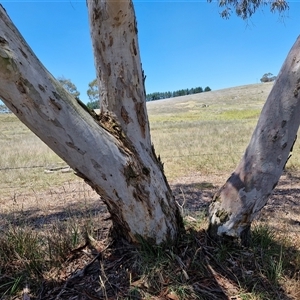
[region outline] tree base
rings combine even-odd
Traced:
[[[243,229],[243,230],[238,237],[234,236],[226,235],[227,234],[219,235],[218,233],[218,229],[219,225],[215,224],[210,224],[207,231],[210,238],[216,242],[224,243],[227,244],[236,243],[236,242],[245,247],[249,247],[251,242],[251,225],[249,225]]]

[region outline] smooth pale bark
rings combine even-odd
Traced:
[[[300,122],[300,37],[299,37],[289,53],[283,65],[270,94],[264,106],[257,125],[249,144],[241,161],[231,176],[214,197],[213,202],[210,206],[209,217],[210,215],[210,234],[215,237],[222,236],[240,237],[246,244],[248,237],[248,233],[251,223],[265,205],[268,199],[276,185],[281,175],[295,141]]]
[[[137,80],[136,86],[123,84],[119,91],[119,99],[109,93],[110,88],[114,89],[113,81],[101,82],[102,92],[106,89],[108,94],[105,103],[105,117],[100,121],[92,116],[69,94],[63,89],[55,78],[47,71],[34,54],[6,14],[5,10],[1,6],[0,11],[0,97],[13,113],[63,159],[89,184],[96,190],[106,204],[111,215],[114,227],[114,233],[132,242],[137,242],[139,237],[157,243],[176,238],[182,225],[182,220],[163,172],[161,164],[157,159],[151,144],[146,110],[139,116],[144,99],[143,90],[143,82]],[[134,15],[130,1],[125,6],[124,1],[114,2],[108,1],[103,12],[106,21],[111,28],[111,36],[116,42],[119,38],[113,27],[115,20],[114,9],[122,9],[120,20],[128,14],[134,20]],[[133,59],[137,67],[132,69],[127,65],[123,67],[129,75],[127,83],[135,77],[135,71],[139,71],[139,79],[141,75],[139,56]],[[129,57],[131,49],[121,48],[116,63],[122,64],[123,57]],[[94,53],[103,57],[103,64],[107,64],[107,59],[115,53],[107,48],[106,51]],[[97,19],[97,13],[101,14],[95,6],[92,10],[90,4],[96,2],[102,5],[99,1],[88,1],[91,18]],[[116,86],[124,80],[112,64],[111,73],[115,74]],[[134,125],[128,125],[126,121],[118,120],[122,114],[127,116]],[[107,43],[106,33],[101,34],[96,37],[100,42]],[[128,104],[125,95],[137,95],[128,97],[134,103],[140,103],[135,106]],[[129,32],[125,29],[129,40],[136,36],[136,31]],[[127,114],[122,110],[122,98]],[[96,61],[101,61],[101,57],[96,57]],[[99,78],[104,79],[100,73]],[[143,127],[143,122],[148,125]],[[119,2],[120,8],[116,7]],[[98,28],[94,27],[92,32]]]
[[[132,1],[128,0],[124,1],[87,1],[91,34],[101,102],[100,101],[101,120],[104,125],[107,117],[112,118],[117,122],[136,149],[141,152],[145,151],[150,151],[151,147],[150,132],[146,106],[146,99],[144,83],[144,77],[141,64],[137,33],[137,25]]]

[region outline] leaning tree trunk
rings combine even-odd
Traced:
[[[174,239],[182,226],[182,220],[163,172],[162,166],[155,154],[151,143],[145,101],[145,94],[137,38],[137,33],[134,13],[131,1],[88,1],[92,38],[95,51],[95,58],[100,86],[102,102],[102,113],[100,119],[88,112],[85,106],[69,95],[43,66],[26,43],[1,6],[0,10],[0,97],[13,113],[75,170],[77,174],[93,187],[107,205],[113,222],[114,232],[132,242],[137,242],[139,237],[157,243]]]
[[[264,106],[257,125],[250,142],[242,159],[236,169],[226,183],[215,195],[209,211],[210,221],[210,233],[213,237],[224,236],[240,237],[245,244],[248,239],[248,234],[251,223],[266,203],[268,198],[275,187],[281,175],[289,156],[296,138],[297,131],[300,123],[300,38],[299,36],[283,65],[269,96]]]

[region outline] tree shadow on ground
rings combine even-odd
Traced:
[[[0,199],[0,228],[5,229],[10,224],[18,226],[27,225],[38,230],[43,230],[45,226],[50,225],[56,222],[63,222],[72,219],[82,220],[108,214],[106,207],[97,194],[86,184],[81,182],[76,182],[71,184],[67,183],[61,186],[49,188],[49,190],[45,190],[38,192],[34,191],[22,193],[17,193],[13,192],[11,196]]]
[[[262,251],[268,251],[262,244],[262,238],[259,233],[254,233],[254,242],[250,248],[244,248],[234,243],[224,245],[216,244],[208,238],[204,230],[198,231],[189,228],[174,247],[159,246],[152,246],[144,243],[140,248],[135,248],[121,241],[99,254],[81,269],[71,273],[66,280],[58,281],[45,281],[43,291],[38,299],[74,299],[79,296],[83,299],[198,299],[214,300],[219,299],[278,299],[289,300],[296,299],[286,293],[280,284],[280,278],[276,268],[280,263],[279,253],[274,252],[272,257],[273,271],[265,264],[270,264],[270,254],[262,254]],[[289,254],[295,250],[276,243],[274,240],[270,240],[270,245],[276,249],[281,248],[284,252]],[[82,256],[74,259],[74,266],[78,265],[75,259],[84,260]],[[68,266],[72,265],[69,260]]]
[[[198,183],[171,186],[176,199],[184,215],[193,217],[186,221],[186,233],[182,234],[175,245],[153,246],[143,242],[138,249],[121,240],[111,244],[107,236],[108,230],[100,235],[94,243],[82,244],[71,250],[61,264],[39,278],[35,278],[35,290],[31,295],[31,299],[166,299],[205,299],[209,300],[220,299],[280,299],[287,300],[298,299],[288,294],[282,283],[282,277],[287,280],[295,278],[300,271],[299,264],[294,263],[293,258],[300,257],[299,249],[279,242],[269,231],[267,227],[262,226],[257,230],[253,229],[253,237],[250,248],[245,248],[234,242],[224,243],[217,243],[211,240],[204,229],[197,229],[198,223],[205,222],[208,206],[217,187],[208,182]],[[46,215],[41,215],[42,210],[33,207],[23,210],[15,210],[11,212],[1,213],[0,220],[10,220],[5,224],[0,225],[2,229],[8,224],[15,226],[31,225],[34,230],[41,231],[51,227],[54,222],[67,222],[74,219],[79,223],[92,216],[98,218],[94,229],[94,233],[108,227],[108,220],[109,216],[103,203],[95,199],[90,201],[66,203],[60,210],[56,210]],[[276,201],[286,193],[280,185],[273,195]],[[0,279],[0,284],[5,283],[3,275]]]
[[[244,248],[235,243],[233,244],[233,248],[227,244],[214,245],[211,252],[207,252],[207,255],[218,264],[216,268],[217,272],[211,271],[222,290],[222,281],[226,278],[225,283],[239,288],[240,291],[243,290],[245,299],[252,299],[250,294],[257,295],[257,299],[298,299],[289,295],[286,287],[281,286],[283,282],[283,278],[295,280],[299,290],[300,285],[299,274],[300,270],[299,259],[300,252],[298,247],[293,243],[293,237],[292,233],[299,236],[300,230],[300,205],[299,196],[300,186],[297,185],[300,181],[298,177],[294,178],[284,176],[280,181],[278,185],[261,214],[259,220],[255,222],[252,231],[252,243],[249,249]],[[175,198],[185,215],[197,218],[207,216],[208,208],[214,194],[219,188],[208,182],[192,182],[188,184],[178,184],[171,187],[174,192]],[[289,234],[290,242],[286,242]],[[228,293],[227,297],[235,295]],[[268,296],[264,296],[267,290]],[[220,258],[217,263],[216,257]],[[206,247],[202,245],[202,250]],[[271,218],[273,222],[269,222]],[[206,266],[210,269],[209,265]]]
[[[0,221],[1,229],[4,230],[9,226],[13,225],[16,226],[25,226],[27,225],[37,230],[43,230],[47,226],[57,222],[64,222],[73,219],[78,221],[82,220],[86,220],[88,218],[94,218],[98,216],[103,215],[109,216],[107,209],[103,202],[99,200],[97,200],[84,205],[84,206],[79,202],[76,204],[67,204],[51,213],[47,213],[43,210],[35,207],[28,208],[27,210],[16,210],[9,212],[5,212],[0,213]]]

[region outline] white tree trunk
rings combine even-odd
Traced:
[[[210,232],[213,237],[224,236],[241,237],[244,242],[247,242],[248,236],[247,234],[250,228],[251,223],[265,205],[268,198],[277,184],[292,149],[300,123],[300,37],[299,37],[289,53],[283,65],[272,90],[264,106],[257,125],[250,142],[241,161],[231,176],[214,197],[213,202],[210,207]]]
[[[142,72],[138,53],[136,31],[130,24],[135,24],[134,12],[130,1],[87,1],[91,20],[93,42],[95,47],[101,47],[100,51],[95,51],[98,76],[100,80],[102,101],[102,116],[100,121],[93,117],[69,94],[61,86],[58,82],[43,66],[26,43],[1,6],[0,11],[0,97],[13,113],[76,171],[78,175],[86,180],[99,194],[107,205],[114,225],[114,232],[132,242],[137,242],[139,236],[156,243],[174,239],[182,226],[182,220],[165,177],[160,163],[157,159],[151,145],[145,101]],[[102,21],[107,23],[107,30],[101,27]],[[129,45],[120,44],[120,40],[129,41]],[[124,29],[115,31],[118,26]],[[116,50],[112,49],[116,44]]]
[[[144,83],[144,77],[141,65],[140,55],[137,34],[137,25],[133,5],[131,0],[120,0],[116,1],[88,1],[89,20],[93,45],[96,71],[99,85],[101,117],[102,124],[105,124],[107,119],[113,119],[118,125],[134,146],[140,152],[151,150],[151,145],[149,125],[146,107],[146,99]]]

